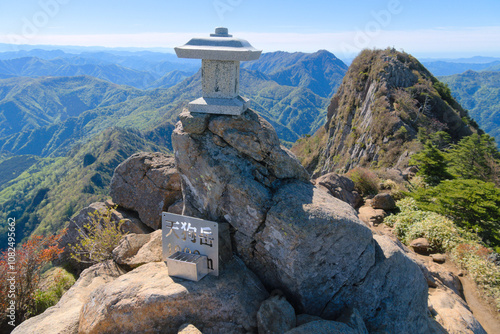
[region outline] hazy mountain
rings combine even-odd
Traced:
[[[499,63],[495,63],[495,64],[482,70],[483,71],[500,71],[500,61]]]
[[[438,131],[447,131],[454,141],[472,133],[472,129],[464,121],[470,122],[467,113],[452,97],[446,86],[441,83],[420,63],[410,55],[390,49],[384,50],[365,50],[353,61],[339,89],[332,99],[329,107],[326,123],[311,138],[302,138],[292,148],[310,172],[319,175],[335,171],[347,171],[357,166],[374,167],[404,167],[408,160],[409,153],[421,149],[417,135],[431,134]]]
[[[75,77],[52,77],[36,78],[16,77],[8,79],[0,80],[0,138],[30,130],[39,128],[63,121],[70,117],[79,116],[82,112],[99,107],[104,107],[116,104],[138,96],[145,95],[142,91],[126,86],[121,86],[102,80],[87,76],[77,76]]]
[[[276,52],[263,54],[259,60],[253,62],[243,63],[242,67],[249,70],[255,70],[266,74],[273,80],[282,85],[301,87],[308,88],[317,95],[327,98],[331,97],[340,84],[341,81],[347,70],[347,66],[333,54],[325,50],[321,50],[312,54],[296,52],[297,53]]]
[[[132,65],[137,65],[135,59],[128,59],[124,61],[120,65],[99,59],[78,57],[66,58],[58,58],[47,60],[34,57],[19,58],[4,60],[0,60],[0,75],[7,77],[21,76],[30,77],[57,76],[76,76],[87,75],[114,83],[119,84],[127,85],[142,89],[149,88],[153,85],[166,74],[173,71],[177,71],[181,69],[190,74],[195,72],[190,70],[192,67],[181,64],[164,61],[148,64],[143,62],[139,62],[142,69],[134,69]],[[178,83],[183,77],[170,76],[170,85]],[[180,79],[174,83],[173,79]]]
[[[424,62],[422,63],[433,75],[438,76],[442,76],[462,73],[469,70],[479,71],[489,69],[489,68],[500,67],[500,60],[495,60],[497,61],[482,63],[471,63],[467,62],[461,63],[459,62],[441,61]]]
[[[467,71],[467,72],[450,76],[440,77],[440,79],[448,85],[456,99],[460,102],[463,107],[469,110],[471,116],[477,121],[481,128],[496,139],[497,143],[500,143],[500,72],[481,72]]]

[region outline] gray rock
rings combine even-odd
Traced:
[[[200,134],[204,132],[208,124],[209,114],[203,113],[191,113],[186,109],[184,109],[179,116],[181,122],[184,130],[185,131],[192,134]]]
[[[252,110],[248,110],[240,116],[236,117],[218,116],[212,118],[209,123],[209,128],[211,132],[219,136],[230,145],[240,152],[265,165],[268,170],[277,178],[281,179],[292,178],[300,179],[305,181],[309,181],[309,175],[294,155],[285,148],[280,145],[279,139],[274,129],[270,124]]]
[[[97,288],[103,286],[107,283],[111,282],[124,273],[112,260],[97,264],[83,271],[74,285],[66,292],[55,306],[48,308],[44,313],[28,319],[16,327],[12,333],[17,334],[51,334],[55,333],[64,334],[78,334],[78,329],[80,312],[89,295]]]
[[[182,123],[178,123],[172,139],[178,169],[182,176],[182,183],[184,202],[183,214],[221,222],[227,221],[234,229],[236,250],[242,257],[248,257],[254,235],[262,224],[272,203],[272,185],[282,179],[291,178],[308,179],[308,174],[295,157],[288,151],[280,146],[279,139],[270,124],[251,110],[248,110],[240,116],[211,116],[207,130],[201,135],[191,135],[183,130]]]
[[[184,204],[183,214],[210,220],[229,223],[234,250],[269,289],[280,289],[298,312],[335,319],[346,306],[357,308],[368,329],[394,331],[407,327],[415,333],[424,333],[427,329],[427,284],[418,266],[413,262],[396,246],[375,241],[369,228],[359,219],[351,206],[307,182],[307,174],[294,157],[280,146],[276,134],[270,125],[249,109],[240,116],[210,115],[207,130],[200,134],[191,134],[183,130],[182,122],[178,123],[172,137],[177,167],[181,175]]]
[[[352,308],[345,310],[343,314],[337,319],[338,322],[342,322],[348,325],[348,326],[356,331],[356,333],[363,334],[368,334],[368,330],[367,330],[364,322],[362,317],[359,312],[356,308]]]
[[[296,326],[298,327],[302,325],[313,321],[324,320],[325,320],[318,316],[311,315],[307,314],[300,314],[296,316]]]
[[[409,166],[411,167],[407,167],[402,173],[403,178],[407,181],[414,177],[418,171],[418,168],[415,166]]]
[[[442,284],[444,286],[450,289],[459,296],[463,296],[463,287],[461,282],[457,275],[443,267],[431,262],[427,264],[427,268],[429,272],[434,278],[438,283],[438,285]]]
[[[431,272],[430,271],[427,267],[426,263],[420,258],[418,257],[416,253],[412,252],[406,252],[407,256],[411,258],[419,267],[426,280],[428,287],[434,288],[438,287],[438,283]]]
[[[258,334],[270,334],[287,332],[296,326],[296,321],[295,310],[285,298],[281,296],[273,296],[262,303],[257,314]]]
[[[119,165],[115,170],[110,186],[110,194],[114,202],[120,206],[138,212],[140,220],[152,229],[159,229],[161,225],[161,211],[167,211],[169,206],[172,205],[181,198],[181,194],[180,177],[175,167],[174,158],[162,153],[149,153],[141,152],[133,155]]]
[[[371,202],[372,207],[375,209],[381,209],[387,211],[392,210],[396,208],[396,205],[394,200],[391,195],[386,193],[381,193],[383,194],[379,194],[375,195]]]
[[[386,214],[385,210],[379,209],[375,209],[371,206],[370,205],[366,205],[359,208],[359,210],[358,217],[369,226],[376,226],[382,223]]]
[[[136,212],[128,210],[122,208],[118,208],[111,211],[112,219],[117,222],[121,223],[121,231],[124,233],[147,234],[152,232],[152,229],[144,224],[142,222],[138,217],[138,215]]]
[[[332,321],[322,320],[310,322],[295,328],[285,333],[288,334],[334,334],[357,334],[359,333],[344,323]]]
[[[486,332],[479,322],[475,319],[467,305],[458,295],[441,290],[435,290],[429,297],[429,308],[435,312],[435,317],[437,322],[447,331],[445,332],[454,334],[463,333],[486,334]]]
[[[431,247],[429,241],[425,238],[418,238],[410,242],[410,246],[416,253],[420,254],[427,255],[430,253]]]
[[[113,251],[113,257],[114,261],[128,269],[132,269],[149,262],[158,262],[162,261],[162,230],[158,230],[150,234],[128,234],[121,239],[119,244]]]
[[[123,275],[116,280],[93,291],[80,314],[79,333],[139,333],[150,332],[175,333],[182,324],[193,323],[204,333],[239,333],[254,332],[257,326],[256,315],[260,305],[269,295],[254,274],[245,267],[241,260],[235,258],[218,277],[208,275],[198,282],[189,281],[169,276],[165,262],[158,262],[145,264]]]
[[[405,255],[403,250],[396,243],[386,236],[374,235],[376,252],[375,265],[371,267],[362,280],[349,286],[345,286],[327,306],[322,313],[323,318],[335,318],[340,315],[346,305],[357,309],[363,318],[369,332],[384,330],[389,333],[428,333],[429,321],[427,314],[427,284],[419,267]]]
[[[328,173],[316,179],[316,185],[319,187],[323,187],[333,196],[349,204],[354,208],[358,207],[362,203],[362,199],[358,192],[354,188],[354,182],[345,176],[341,176],[335,173]]]
[[[359,281],[374,263],[374,251],[371,231],[357,218],[354,209],[346,203],[335,198],[310,184],[296,181],[281,185],[273,198],[274,206],[268,211],[265,224],[260,232],[255,235],[256,243],[252,258],[247,259],[252,269],[258,274],[267,286],[278,288],[293,297],[294,304],[298,311],[317,316],[344,285]]]
[[[431,254],[431,257],[434,262],[441,264],[446,262],[446,255],[444,254]]]

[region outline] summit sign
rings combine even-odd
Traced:
[[[163,212],[162,215],[162,241],[163,259],[168,262],[169,257],[178,252],[188,254],[198,255],[206,258],[206,265],[202,263],[202,270],[207,273],[215,276],[219,276],[219,262],[218,227],[218,223],[192,217]]]

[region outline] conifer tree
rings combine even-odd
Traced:
[[[423,150],[418,153],[413,155],[409,163],[416,165],[419,169],[417,174],[422,176],[427,184],[434,186],[438,184],[443,180],[454,178],[447,170],[447,164],[445,156],[431,141],[427,141]]]
[[[459,143],[455,145],[448,151],[447,156],[449,160],[449,172],[459,178],[466,179],[476,179],[488,182],[493,182],[499,184],[500,171],[499,154],[494,139],[490,136],[486,134],[481,135],[476,134],[463,138]]]

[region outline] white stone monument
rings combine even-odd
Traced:
[[[202,59],[202,97],[190,102],[187,109],[191,112],[218,114],[240,115],[250,106],[250,99],[239,96],[239,79],[240,61],[246,61],[255,60],[260,57],[262,50],[257,50],[250,45],[246,40],[235,38],[228,34],[228,28],[219,27],[215,29],[215,34],[210,34],[210,37],[202,38],[193,38],[183,46],[175,47],[175,52],[179,58],[187,58]]]

